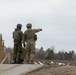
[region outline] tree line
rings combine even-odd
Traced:
[[[45,50],[44,49],[42,46],[39,50],[39,48],[36,49],[35,58],[38,59],[51,60],[76,60],[76,55],[74,51],[75,50],[72,50],[68,52],[63,50],[56,53],[54,49],[54,47],[49,48]],[[7,49],[6,47],[6,52],[10,52],[13,56],[13,48],[8,47]],[[24,50],[24,47],[23,50],[23,56],[25,59],[25,54],[26,54]]]
[[[53,60],[76,60],[76,55],[74,51],[75,50],[68,51],[70,52],[64,51],[60,51],[57,53],[54,52],[54,48],[53,47],[51,48],[46,49],[48,50],[44,50],[42,46],[40,49],[37,49],[36,54],[36,59],[40,59]]]

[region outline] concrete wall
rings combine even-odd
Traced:
[[[2,40],[2,35],[0,33],[0,39],[1,37],[0,42],[0,62],[3,60],[6,54],[4,50],[4,40]]]

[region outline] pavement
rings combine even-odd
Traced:
[[[0,64],[0,75],[23,75],[37,69],[41,67],[42,67],[42,65],[36,64]]]

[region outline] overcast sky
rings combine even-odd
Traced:
[[[76,0],[0,0],[0,33],[2,34],[4,42],[5,42],[5,46],[9,47],[13,47],[13,44],[12,33],[14,30],[14,29],[18,23],[21,23],[22,25],[22,31],[24,32],[26,29],[26,24],[30,22],[31,24],[32,22],[33,28],[41,28],[44,30],[41,32],[37,33],[38,39],[36,43],[36,48],[44,47],[44,49],[51,48],[53,46],[55,47],[55,51],[64,50],[66,51],[73,50],[75,51],[76,49]]]

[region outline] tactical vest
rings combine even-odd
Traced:
[[[13,34],[14,41],[15,40],[19,40],[19,35],[18,31],[15,31]]]

